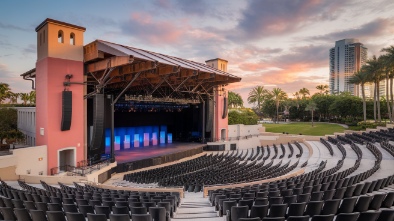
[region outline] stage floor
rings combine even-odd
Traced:
[[[152,158],[160,156],[164,156],[170,154],[184,151],[189,149],[193,149],[199,147],[205,146],[207,144],[195,143],[173,143],[171,144],[166,144],[154,146],[142,147],[124,150],[115,151],[115,160],[116,160],[118,164],[129,162],[131,162],[139,160]]]

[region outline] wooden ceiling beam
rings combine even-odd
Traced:
[[[134,59],[133,58],[132,56],[113,56],[115,57],[110,57],[110,58],[95,62],[87,65],[85,71],[86,73],[90,73],[94,72],[103,71],[109,68],[113,68],[125,65],[132,63]]]

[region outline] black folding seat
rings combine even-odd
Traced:
[[[81,213],[76,213],[66,212],[67,221],[86,221],[85,218],[85,216]]]
[[[376,221],[380,215],[381,213],[381,211],[364,211],[366,212],[361,212],[359,217],[358,217],[357,221]]]
[[[356,187],[353,192],[353,196],[360,196],[364,186],[364,183],[360,183],[356,184]]]
[[[305,194],[302,194],[298,195],[297,200],[298,203],[307,202],[309,202],[311,197],[311,194],[309,193]]]
[[[102,205],[100,200],[96,200],[92,199],[90,200],[89,201],[89,205],[90,205],[94,207],[96,205]]]
[[[120,207],[125,207],[129,208],[129,203],[125,201],[116,201],[115,204],[115,206]],[[142,203],[141,204],[142,206]]]
[[[309,221],[310,217],[311,216],[305,215],[307,216],[291,216],[286,219],[286,221]]]
[[[84,199],[76,199],[76,204],[79,205],[89,205],[89,204],[88,200]]]
[[[230,215],[229,220],[232,221],[236,221],[240,218],[248,218],[248,213],[249,209],[248,206],[232,206],[230,210]]]
[[[169,202],[160,202],[156,205],[159,207],[164,207],[166,210],[167,211],[169,212],[171,218],[173,218],[173,212],[171,206]]]
[[[385,208],[389,208],[393,206],[394,200],[394,192],[389,192],[386,196],[382,203],[381,207]]]
[[[87,215],[88,221],[107,221],[107,218],[105,214],[92,214],[88,213]]]
[[[47,204],[48,208],[48,211],[63,211],[62,209],[62,205],[57,203],[49,203]]]
[[[308,215],[312,217],[312,216],[317,215],[319,215],[321,211],[323,205],[323,201],[311,201],[307,203],[307,205],[306,209],[304,213],[304,215]]]
[[[251,218],[260,217],[258,218],[262,219],[267,216],[268,212],[268,205],[253,205],[250,212],[250,216]]]
[[[287,208],[287,204],[274,204],[270,206],[269,215],[267,216],[272,217],[285,217]]]
[[[312,217],[311,221],[333,221],[334,219],[334,214],[330,214],[332,215],[316,215]]]
[[[337,189],[336,188],[335,193],[332,199],[343,199],[345,193],[347,189],[346,187],[342,187],[342,188]]]
[[[369,205],[369,210],[379,210],[381,206],[383,201],[387,194],[386,193],[382,193],[380,194],[375,194]]]
[[[109,217],[110,212],[111,214],[111,208],[108,206],[99,206],[97,205],[93,208],[95,208],[95,213],[98,214],[102,214],[106,215],[107,220]]]
[[[328,190],[324,191],[323,198],[323,200],[327,200],[332,199],[335,193],[335,189],[331,189],[333,190]]]
[[[33,194],[32,195],[32,196],[35,202],[42,202],[42,200],[40,196],[41,195]]]
[[[152,218],[150,214],[132,214],[132,220],[135,221],[152,221]]]
[[[285,221],[285,218],[283,217],[266,217],[262,220],[265,221]]]
[[[245,199],[252,199],[250,198],[254,199],[255,197],[255,193],[245,193],[243,197]]]
[[[29,210],[37,210],[37,209],[34,202],[32,201],[25,201],[24,204],[25,208]]]
[[[162,202],[169,202],[171,207],[172,207],[172,211],[175,212],[176,212],[177,205],[176,207],[175,200],[173,199],[163,199]],[[252,201],[253,203],[253,200]]]
[[[65,214],[64,216],[63,212],[59,211],[48,211],[46,212],[48,221],[66,221]]]
[[[115,206],[115,202],[111,201],[103,201],[102,204],[104,206],[108,206],[112,211],[112,207]]]
[[[147,208],[148,211],[150,207],[156,207],[156,203],[152,202],[144,202],[143,201],[142,206]]]
[[[128,205],[130,207],[139,207],[143,206],[143,203],[141,202],[130,202],[129,200]]]
[[[346,189],[345,194],[344,192],[343,198],[348,198],[353,196],[353,193],[357,186],[358,185],[353,185],[351,186],[345,187]]]
[[[264,198],[268,196],[268,192],[266,191],[264,192],[257,192],[256,194],[256,198]]]
[[[268,205],[269,203],[268,198],[256,198],[254,202],[254,205]]]
[[[341,202],[341,200],[339,199],[334,199],[332,200],[326,200],[324,203],[322,210],[320,214],[322,215],[337,214],[338,209]]]
[[[42,195],[40,196],[41,198],[41,202],[50,203],[51,201],[50,197]]]
[[[131,207],[130,210],[130,214],[147,214],[147,208],[145,207]]]
[[[239,221],[261,221],[261,219],[257,217],[253,217],[255,218],[241,218],[237,220]]]
[[[393,221],[394,219],[394,210],[392,209],[384,209],[380,210],[381,212],[377,221]]]
[[[291,196],[293,195],[293,190],[291,189],[285,189],[287,190],[283,190],[282,189],[281,194],[282,197]]]
[[[166,221],[168,217],[169,220],[169,212],[167,216],[166,214],[166,209],[163,207],[150,207],[149,209],[149,213],[152,217],[154,221]]]
[[[374,188],[373,191],[377,191],[381,188],[382,182],[383,184],[384,179],[378,179]]]
[[[287,217],[294,216],[303,216],[306,206],[306,202],[302,202],[300,203],[293,203],[289,205],[287,213]]]
[[[31,217],[27,209],[23,208],[15,208],[14,211],[16,217],[18,221],[32,221]]]
[[[303,194],[308,194],[309,192],[309,195],[312,191],[313,187],[311,186],[304,186],[303,189]]]
[[[253,199],[245,199],[247,200],[243,199],[245,200],[240,200],[238,204],[240,206],[246,206],[244,205],[248,206],[249,210],[250,210],[254,202]]]
[[[64,204],[74,204],[74,199],[70,198],[62,198],[63,205]]]
[[[126,214],[110,214],[109,219],[110,217],[110,221],[130,221],[130,216]]]
[[[374,196],[370,196],[364,195],[366,196],[361,196],[359,197],[357,202],[354,208],[354,212],[363,212],[368,210],[370,202],[372,201],[372,197]]]
[[[130,215],[129,210],[129,208],[125,206],[120,207],[114,206],[113,205],[112,210],[113,214],[126,214]]]
[[[357,221],[358,216],[359,218],[359,213],[357,212],[353,213],[341,213],[337,215],[335,221]]]
[[[283,202],[283,197],[277,196],[279,197],[269,197],[269,204],[270,206],[274,204],[282,204]]]
[[[322,200],[322,199],[324,192],[320,191],[316,192],[312,192],[311,195],[310,201],[318,201]]]
[[[343,199],[341,204],[338,210],[338,213],[352,213],[354,210],[354,208],[358,198],[356,197],[352,197],[350,198],[345,198]]]
[[[291,205],[289,204],[294,203],[295,203],[297,199],[297,195],[291,195],[293,196],[288,196],[284,197],[283,204]]]
[[[16,219],[15,215],[13,211],[13,208],[7,207],[0,207],[0,213],[3,217],[4,220],[11,220],[15,221]]]
[[[312,192],[317,192],[321,191],[321,186],[323,185],[319,184],[316,184],[318,185],[314,185],[312,189]]]
[[[94,213],[94,209],[93,206],[89,205],[79,205],[78,208],[79,208],[79,212],[83,214],[84,216],[85,217],[86,217],[88,213]]]
[[[276,197],[280,196],[280,191],[278,190],[276,191],[269,191],[268,196],[271,197]]]
[[[294,188],[293,191],[293,195],[297,195],[302,194],[303,189],[301,188]]]
[[[47,203],[39,202],[37,202],[35,203],[37,210],[41,210],[45,212],[48,210]]]
[[[12,203],[12,199],[8,198],[3,198],[3,201],[5,205],[5,207],[14,208],[14,204]]]
[[[14,206],[13,208],[25,208],[25,207],[22,200],[18,199],[13,199],[11,200]]]
[[[365,195],[368,191],[371,185],[371,182],[365,182],[362,190],[360,194],[361,195]]]

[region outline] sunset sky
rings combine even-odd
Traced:
[[[246,96],[255,85],[262,85],[268,89],[280,87],[290,95],[304,86],[314,92],[317,85],[328,84],[328,50],[334,46],[335,41],[347,38],[358,38],[368,49],[368,56],[379,55],[381,48],[394,44],[394,0],[248,0],[244,1],[234,0],[159,0],[144,1],[122,0],[113,1],[89,0],[80,1],[74,0],[61,1],[45,0],[2,0],[0,8],[0,82],[8,82],[14,92],[27,92],[31,90],[30,82],[22,80],[19,75],[35,67],[36,57],[36,38],[35,27],[48,17],[85,27],[85,43],[100,39],[188,59],[203,63],[206,60],[219,57],[229,61],[228,72],[242,77],[242,82],[230,85],[229,89],[241,94],[247,107]]]

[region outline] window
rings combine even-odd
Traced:
[[[62,30],[59,30],[58,33],[58,43],[64,43],[64,35]]]
[[[70,35],[70,45],[75,45],[75,35],[76,34],[72,33]]]

